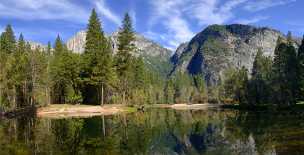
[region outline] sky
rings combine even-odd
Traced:
[[[0,0],[0,31],[3,31],[7,24],[12,24],[17,37],[22,32],[27,40],[38,42],[45,44],[49,41],[53,42],[58,34],[66,41],[78,31],[86,29],[91,10],[95,8],[102,23],[103,30],[109,35],[120,27],[122,18],[127,11],[132,18],[134,26],[136,32],[141,34],[167,48],[173,50],[181,43],[189,41],[196,33],[200,32],[209,25],[214,24],[232,24],[237,23],[254,25],[260,27],[267,26],[278,30],[284,33],[291,31],[294,35],[299,37],[304,34],[304,18],[303,14],[304,4],[304,0]]]

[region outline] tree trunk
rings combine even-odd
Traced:
[[[105,105],[104,104],[104,85],[102,83],[101,90],[101,106]]]
[[[106,132],[105,121],[105,116],[103,114],[102,118],[102,122],[103,126],[102,124],[103,128],[103,136],[105,137],[106,136]]]

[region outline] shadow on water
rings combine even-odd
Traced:
[[[274,154],[304,154],[304,125],[302,115],[288,112],[270,112],[264,111],[260,112],[233,110],[221,110],[217,109],[201,110],[190,110],[178,111],[170,109],[148,109],[144,112],[111,116],[104,116],[89,118],[49,119],[44,119],[32,117],[22,117],[8,120],[3,118],[0,122],[0,155],[13,154],[54,154],[58,155],[107,154],[111,155],[120,154],[191,154],[195,155],[202,154],[212,155],[223,154],[227,155]]]

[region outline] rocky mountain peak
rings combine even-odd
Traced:
[[[169,66],[170,61],[169,60],[172,53],[173,52],[148,39],[141,35],[136,33],[135,35],[135,39],[134,44],[138,50],[136,51],[138,52],[133,54],[136,56],[142,56],[147,65],[148,63],[152,68],[163,73],[161,74],[166,74],[169,72],[169,68],[165,66]],[[69,39],[66,44],[68,49],[77,53],[83,53],[84,51],[86,39],[86,31],[82,30],[84,31],[79,31],[76,35]],[[112,34],[107,36],[111,42],[113,49],[114,55],[117,51],[118,47],[118,31],[117,31],[112,33]]]
[[[252,67],[255,55],[260,48],[265,56],[273,57],[277,40],[279,36],[285,38],[283,34],[276,30],[264,27],[260,28],[254,26],[238,24],[233,24],[231,25],[213,25],[209,26],[201,32],[196,35],[183,49],[183,51],[177,50],[175,55],[180,55],[178,59],[172,57],[175,61],[172,72],[173,74],[178,71],[185,72],[192,74],[202,74],[204,79],[210,84],[216,84],[219,79],[223,77],[223,71],[229,68],[238,68],[245,66],[250,71]]]
[[[85,44],[86,38],[86,31],[84,30],[82,30],[78,32],[77,31],[76,35],[69,39],[66,44],[68,49],[76,53],[83,53],[84,51]]]

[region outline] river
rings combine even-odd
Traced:
[[[101,155],[137,155],[167,155],[183,154],[196,155],[202,154],[211,155],[253,155],[257,154],[264,155],[285,155],[304,154],[304,127],[303,114],[294,114],[290,112],[255,112],[231,110],[221,110],[217,108],[213,108],[202,110],[178,110],[159,108],[151,108],[144,112],[139,112],[128,114],[122,114],[110,116],[101,116],[89,118],[72,118],[56,119],[29,117],[24,117],[13,119],[4,119],[0,120],[0,155],[86,155],[92,155],[96,154]]]

